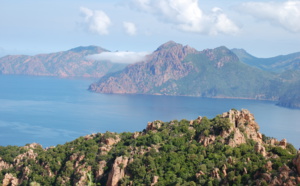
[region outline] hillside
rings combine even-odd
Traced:
[[[106,75],[97,82],[91,85],[89,89],[96,92],[103,93],[149,94],[164,95],[193,96],[224,98],[265,99],[275,100],[278,99],[278,95],[281,90],[276,88],[281,82],[275,75],[250,66],[240,62],[239,58],[231,51],[225,47],[220,47],[213,49],[209,49],[202,51],[198,51],[188,46],[183,46],[180,44],[171,41],[162,45],[142,62],[127,66],[123,71]]]
[[[180,185],[295,185],[300,183],[300,155],[296,153],[295,148],[284,139],[279,141],[273,138],[267,137],[259,132],[259,127],[253,115],[247,110],[238,111],[234,109],[210,119],[201,116],[191,121],[183,120],[179,121],[175,120],[169,122],[155,121],[149,122],[145,131],[132,133],[126,132],[120,134],[107,132],[88,135],[62,145],[44,149],[38,144],[29,144],[23,147],[12,146],[0,147],[0,179],[3,186],[12,185],[105,185]]]
[[[288,70],[299,70],[300,68],[300,52],[290,54],[286,55],[281,55],[273,57],[267,58],[258,58],[246,52],[245,50],[241,49],[232,49],[232,53],[233,52],[238,56],[241,61],[249,65],[254,66],[260,69],[268,71],[280,73],[285,71]]]
[[[116,64],[106,61],[98,61],[87,59],[86,58],[87,55],[96,54],[103,52],[107,52],[107,50],[100,47],[94,46],[88,46],[86,47],[79,47],[66,51],[47,54],[39,54],[34,56],[20,55],[11,55],[0,58],[0,74],[20,74],[25,75],[48,76],[75,77],[95,77],[99,78],[108,73],[116,71],[123,69],[127,65],[121,64]]]

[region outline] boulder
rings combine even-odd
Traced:
[[[279,143],[279,146],[283,148],[284,149],[286,149],[287,144],[287,140],[286,139],[282,139]]]
[[[153,186],[158,182],[159,176],[154,176],[152,180],[151,186]]]
[[[255,152],[259,153],[260,154],[265,157],[267,154],[265,148],[261,143],[257,142],[254,148]]]

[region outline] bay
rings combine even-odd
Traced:
[[[268,136],[274,137],[280,140],[285,138],[297,148],[300,147],[299,135],[300,129],[300,110],[284,108],[276,106],[274,102],[250,100],[226,99],[213,99],[194,97],[166,96],[136,95],[100,94],[87,91],[88,85],[97,80],[89,79],[73,79],[50,77],[28,76],[0,75],[0,146],[15,145],[22,146],[26,144],[35,142],[39,143],[45,147],[53,146],[71,141],[78,137],[93,133],[110,131],[113,132],[127,132],[142,131],[150,121],[159,120],[166,121],[186,119],[190,120],[195,119],[199,116],[205,116],[212,118],[233,108],[238,109],[247,109],[254,114],[257,122],[260,126],[260,131]]]

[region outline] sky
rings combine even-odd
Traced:
[[[188,45],[200,51],[205,49],[225,46],[229,48],[242,48],[251,54],[258,57],[271,57],[300,51],[300,0],[279,0],[275,1],[257,0],[253,1],[241,0],[231,0],[223,1],[211,0],[207,1],[201,0],[47,0],[0,0],[0,56],[8,54],[25,54],[32,55],[40,53],[48,53],[68,50],[80,46],[96,45],[112,51],[125,51],[141,53],[151,52],[155,50],[162,44],[171,40],[184,45]]]

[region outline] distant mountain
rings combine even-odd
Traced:
[[[246,52],[245,50],[241,49],[232,49],[232,53],[233,52],[238,56],[241,61],[249,65],[254,66],[263,70],[274,72],[283,72],[287,70],[300,70],[300,52],[290,54],[286,55],[282,55],[274,57],[268,58],[258,58]]]
[[[164,95],[193,96],[224,98],[266,99],[274,100],[278,99],[278,95],[280,91],[277,87],[281,81],[275,75],[257,68],[253,67],[241,62],[235,53],[223,46],[213,49],[209,49],[202,51],[198,51],[188,46],[183,46],[180,44],[171,41],[162,45],[150,55],[149,55],[145,61],[127,66],[123,71],[109,74],[103,77],[97,82],[91,85],[89,89],[96,92],[105,93],[149,94]]]
[[[245,185],[286,185],[291,186],[299,184],[300,168],[300,155],[294,147],[284,139],[280,141],[274,138],[268,137],[259,132],[259,126],[255,121],[254,116],[247,110],[240,111],[233,109],[210,119],[202,116],[190,121],[185,119],[179,121],[175,120],[168,122],[158,121],[149,122],[145,130],[133,133],[129,132],[115,133],[110,132],[93,134],[78,138],[65,144],[44,149],[38,143],[28,144],[23,147],[14,146],[0,147],[0,182],[3,186],[26,185],[72,185],[85,186],[104,185],[108,186],[139,185]]]
[[[10,55],[0,58],[0,74],[19,74],[32,75],[45,76],[80,77],[101,77],[107,73],[117,71],[122,69],[127,65],[121,64],[114,64],[110,62],[106,61],[97,61],[85,58],[87,56],[93,54],[97,54],[103,52],[108,52],[108,50],[95,46],[89,46],[85,47],[81,46],[67,51],[53,53],[47,54],[41,54],[33,56],[21,55]]]

